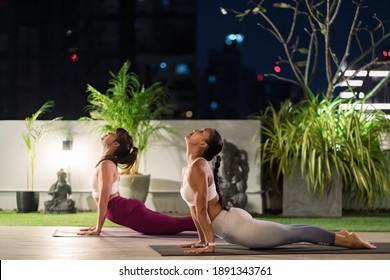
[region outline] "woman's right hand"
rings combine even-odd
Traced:
[[[91,226],[93,227],[84,228],[80,229],[81,232],[90,231],[92,231],[96,229],[96,226]]]
[[[80,231],[76,234],[81,235],[101,235],[99,234],[101,233],[96,231],[96,226],[92,226],[94,227],[84,228],[80,229]]]
[[[183,248],[201,248],[206,247],[206,244],[202,242],[193,242],[195,243],[183,244],[178,245],[178,247]]]

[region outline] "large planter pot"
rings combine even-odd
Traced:
[[[300,168],[298,165],[292,176],[285,177],[283,181],[283,215],[288,216],[314,216],[337,217],[342,217],[342,181],[334,175],[332,181],[332,185],[328,193],[321,195],[318,193],[309,192],[304,179],[300,172]]]
[[[134,198],[144,202],[146,201],[146,198],[149,192],[150,180],[151,177],[150,174],[144,175],[139,174],[134,176],[132,175],[120,175],[120,192],[121,196],[128,198]]]
[[[264,180],[262,184],[263,186],[262,192],[263,192],[262,199],[263,197],[263,210],[265,213],[280,214],[283,212],[283,176],[279,178],[276,178],[276,170],[274,170],[274,173]]]
[[[38,211],[39,201],[39,192],[31,191],[18,191],[17,193],[16,191],[17,207],[17,211],[21,213],[37,212]]]
[[[390,134],[388,133],[380,133],[379,136],[380,147],[382,151],[389,151],[390,149]]]

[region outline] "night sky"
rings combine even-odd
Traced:
[[[240,50],[244,67],[254,69],[256,74],[274,73],[273,69],[279,56],[284,56],[282,47],[272,35],[258,26],[259,16],[250,15],[241,22],[231,12],[223,16],[220,7],[241,11],[254,6],[250,0],[196,0],[196,52],[198,73],[194,73],[194,77],[207,72],[210,52],[220,54],[224,45],[226,35],[232,33],[240,33],[244,35],[244,40]],[[71,67],[81,65],[76,63],[66,68],[58,68],[59,73],[66,73],[65,79],[51,79],[49,85],[42,90],[36,86],[20,96],[31,96],[33,92],[40,98],[30,98],[29,103],[15,95],[9,94],[4,99],[0,94],[0,105],[4,104],[0,118],[20,119],[26,115],[25,111],[30,112],[39,105],[35,103],[53,99],[52,94],[57,94],[55,103],[63,106],[59,114],[72,118],[76,118],[85,113],[84,106],[86,96],[84,92],[86,83],[90,83],[91,77],[101,77],[97,74],[104,73],[104,78],[110,69],[101,67],[93,71],[85,71],[85,75],[74,77]],[[334,28],[332,44],[336,53],[343,53],[348,32],[348,26],[351,24],[355,6],[351,3],[358,0],[344,0]],[[366,0],[368,8],[364,10],[361,18],[365,24],[369,24],[370,28],[375,25],[370,17],[375,13],[384,23],[386,32],[390,32],[390,0]],[[272,8],[272,4],[280,1],[274,0],[263,0],[267,7],[267,13],[273,18],[277,25],[286,28],[291,22],[291,11]],[[313,89],[319,92],[325,88],[325,77],[320,64],[320,69],[317,74]],[[98,52],[98,48],[93,50],[95,40],[85,40],[81,35],[77,42],[84,46],[90,45],[87,53],[92,56]],[[73,94],[69,96],[50,89],[58,81],[62,82],[67,81],[68,88],[62,89]],[[12,75],[13,71],[3,70],[4,84],[9,85],[10,78],[21,77],[29,71],[21,71],[19,75]],[[71,9],[59,9],[66,20],[71,22],[76,19],[65,15],[72,14],[73,5]],[[292,78],[288,65],[282,65],[280,76]],[[27,10],[31,16],[30,21],[39,23],[42,19],[39,14]],[[4,10],[11,1],[0,0],[0,8]],[[45,25],[42,34],[49,34],[50,28]],[[15,89],[10,86],[3,92],[12,93]],[[19,1],[27,5],[36,5],[26,1]],[[116,59],[117,52],[113,52],[112,58]],[[14,70],[19,69],[19,64],[15,64]],[[390,48],[390,40],[387,40],[386,45]],[[180,49],[182,43],[174,44]],[[11,61],[12,56],[7,55],[7,60]],[[294,0],[279,0],[290,3]],[[170,1],[160,0],[168,5]],[[44,8],[46,1],[40,1]],[[199,98],[193,92],[193,99]],[[88,1],[80,1],[88,6]],[[50,42],[49,47],[57,44]],[[262,0],[254,0],[255,4]],[[62,57],[54,57],[61,61]],[[170,37],[160,37],[164,40]],[[124,50],[124,56],[129,55]],[[5,50],[4,44],[0,49]],[[60,47],[52,48],[57,51]],[[83,80],[86,76],[90,80]],[[209,107],[208,103],[202,106]],[[35,6],[36,10],[41,6]],[[18,48],[12,48],[17,52]],[[46,57],[40,54],[40,58]],[[78,100],[78,94],[82,99]],[[7,10],[8,13],[14,10]],[[129,51],[129,48],[122,48]],[[50,69],[48,66],[43,69]],[[62,77],[60,74],[55,77]],[[59,5],[51,5],[55,7]]]
[[[232,33],[240,33],[244,34],[245,38],[242,51],[242,57],[245,65],[254,69],[259,73],[273,72],[273,68],[278,56],[283,54],[281,46],[274,37],[259,27],[257,25],[258,18],[251,16],[240,22],[233,14],[222,15],[220,11],[220,7],[235,9],[241,11],[253,6],[248,1],[226,0],[214,0],[210,1],[202,0],[198,0],[197,15],[198,25],[197,38],[198,68],[203,69],[207,64],[207,54],[212,50],[219,51],[223,45],[225,34]],[[375,13],[382,20],[388,33],[390,30],[390,1],[386,0],[370,0],[366,2],[367,8],[363,10],[361,19],[367,24],[374,24],[370,17]],[[346,26],[351,23],[354,11],[354,7],[351,0],[344,0],[338,17],[335,26],[335,32],[337,39],[346,37],[348,30]],[[268,13],[277,19],[277,23],[283,25],[289,25],[290,21],[288,17],[284,16],[280,16],[280,8],[278,14],[274,13],[275,9],[269,8]],[[341,52],[344,45],[336,42],[334,46],[339,47]],[[266,0],[265,3],[269,5],[274,2],[284,2]],[[387,44],[390,45],[389,39]]]

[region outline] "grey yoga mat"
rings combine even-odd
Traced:
[[[241,246],[228,244],[226,245],[217,245],[214,253],[206,253],[201,255],[272,255],[295,254],[390,254],[390,243],[373,243],[378,247],[375,249],[352,249],[330,246],[324,246],[302,243],[298,243],[294,244],[267,249],[249,249]],[[183,252],[188,249],[178,247],[174,245],[151,245],[150,247],[162,256],[183,256],[194,255]]]

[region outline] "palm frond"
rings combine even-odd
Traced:
[[[28,153],[28,160],[30,169],[27,175],[27,190],[34,190],[35,161],[36,157],[36,146],[41,140],[58,121],[62,119],[62,117],[57,117],[51,120],[43,122],[39,124],[36,123],[39,117],[50,110],[54,105],[54,101],[47,101],[35,112],[30,116],[25,118],[25,124],[27,131],[22,134],[23,139]]]
[[[82,120],[86,121],[99,120],[104,122],[94,123],[102,132],[109,132],[121,127],[127,130],[132,137],[139,151],[139,157],[147,148],[150,135],[157,135],[162,130],[169,130],[166,126],[162,125],[156,121],[163,116],[171,114],[171,108],[168,104],[168,100],[169,94],[168,90],[162,83],[158,82],[146,87],[141,83],[136,73],[130,71],[130,62],[126,61],[117,73],[110,72],[109,87],[104,94],[91,85],[87,85],[88,104],[85,109],[89,113],[89,117],[83,117]],[[133,168],[132,172],[138,173],[139,163],[139,159]]]

